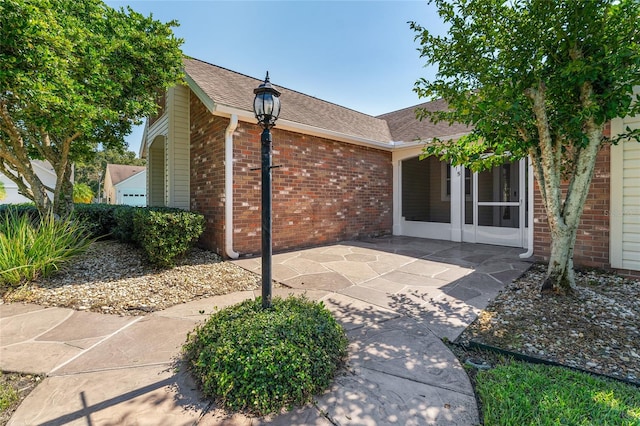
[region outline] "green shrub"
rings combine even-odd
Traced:
[[[79,219],[89,227],[92,237],[97,238],[104,238],[110,236],[116,226],[116,220],[114,216],[114,212],[120,206],[107,204],[83,204],[79,203],[74,205],[74,209],[73,216]]]
[[[36,221],[32,220],[29,215],[10,212],[0,217],[0,284],[12,286],[16,286],[25,281],[33,280],[41,276],[45,277],[59,269],[61,265],[86,250],[92,241],[89,237],[86,227],[76,220],[55,220],[52,215]]]
[[[164,266],[174,266],[176,257],[184,255],[204,231],[204,218],[202,214],[175,209],[161,208],[163,209],[136,209],[133,215],[134,239],[143,249],[151,262]]]
[[[309,402],[313,395],[324,391],[331,383],[335,374],[344,363],[348,342],[342,328],[322,303],[312,302],[303,297],[290,297],[286,299],[274,298],[271,309],[262,309],[260,298],[246,301],[222,310],[212,315],[209,320],[190,334],[183,350],[188,365],[204,394],[216,400],[230,410],[243,410],[260,415],[278,412],[282,409]]]
[[[115,226],[112,231],[112,236],[122,242],[134,242],[134,228],[133,217],[137,207],[125,205],[119,205],[113,212],[115,222]]]
[[[26,215],[32,220],[39,220],[39,213],[35,206],[35,204],[31,203],[22,203],[20,204],[8,204],[0,205],[0,219],[4,220],[3,219],[10,214],[16,214],[20,216]]]

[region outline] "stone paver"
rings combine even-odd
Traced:
[[[471,425],[479,423],[475,400],[470,383],[458,361],[440,339],[454,340],[506,283],[520,275],[530,265],[518,259],[519,249],[402,237],[383,237],[273,255],[273,278],[289,287],[274,288],[274,296],[305,294],[309,299],[322,301],[344,327],[351,341],[346,372],[338,377],[331,390],[316,398],[316,403],[282,415],[259,418],[225,412],[201,399],[190,377],[179,368],[180,349],[189,332],[216,310],[261,295],[260,289],[193,301],[142,317],[121,317],[19,304],[0,305],[0,369],[48,374],[42,383],[27,397],[8,425],[123,425],[368,425]],[[257,273],[261,268],[260,258],[236,260],[237,264]]]
[[[293,288],[304,289],[316,289],[332,291],[337,291],[349,287],[354,284],[347,278],[341,274],[336,272],[324,272],[322,273],[314,273],[301,275],[288,279],[282,281],[284,284]]]
[[[122,369],[49,377],[39,384],[24,401],[10,420],[9,425],[40,425],[44,426],[65,425],[145,425],[154,426],[159,425],[174,426],[195,424],[207,404],[200,400],[192,380],[186,373],[175,374],[169,365]]]
[[[104,342],[100,345],[93,348],[71,362],[55,370],[55,375],[88,372],[127,367],[138,367],[148,365],[154,365],[171,362],[179,352],[188,332],[195,328],[196,323],[188,319],[179,319],[156,316],[147,316]]]
[[[337,425],[362,425],[366,426],[399,425],[419,426],[424,425],[448,425],[471,426],[479,423],[475,396],[410,381],[374,370],[363,369],[355,373],[337,378],[332,390],[319,399],[317,406],[323,412]]]

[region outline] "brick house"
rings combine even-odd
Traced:
[[[372,236],[401,235],[518,247],[542,260],[549,254],[549,236],[545,215],[527,159],[479,173],[451,166],[435,158],[417,159],[424,144],[435,137],[456,139],[469,131],[465,126],[415,120],[414,106],[374,117],[276,85],[281,93],[282,110],[273,133],[273,163],[282,166],[273,171],[273,238],[274,252]],[[147,121],[140,155],[147,158],[148,204],[178,207],[203,213],[208,223],[200,244],[229,258],[260,253],[260,171],[260,138],[261,131],[253,114],[253,91],[262,81],[194,59],[184,59],[186,84],[170,88],[159,100],[160,112]],[[575,264],[634,271],[640,271],[640,178],[640,144],[629,143],[602,149],[575,248]],[[625,126],[640,126],[640,116],[612,121],[609,132],[621,132]],[[446,107],[442,100],[417,105],[434,110]]]

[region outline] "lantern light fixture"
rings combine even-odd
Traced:
[[[264,83],[260,84],[258,88],[254,89],[255,96],[254,101],[254,113],[258,122],[263,128],[268,129],[273,127],[280,113],[280,101],[279,97],[281,93],[272,86],[269,79],[269,73],[267,71]]]

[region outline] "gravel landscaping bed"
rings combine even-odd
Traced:
[[[560,296],[540,293],[539,289],[545,275],[545,266],[536,264],[519,279],[506,287],[489,305],[474,323],[464,331],[457,342],[465,345],[475,342],[593,372],[640,384],[640,282],[597,271],[576,271],[577,290],[574,296]]]
[[[66,266],[63,271],[45,279],[30,283],[3,296],[5,302],[22,301],[48,306],[56,306],[103,313],[126,315],[142,315],[195,299],[239,291],[259,289],[261,285],[261,277],[229,262],[224,262],[216,253],[194,248],[173,269],[164,269],[153,266],[148,263],[142,250],[134,246],[114,241],[101,241],[93,244],[86,253]]]

